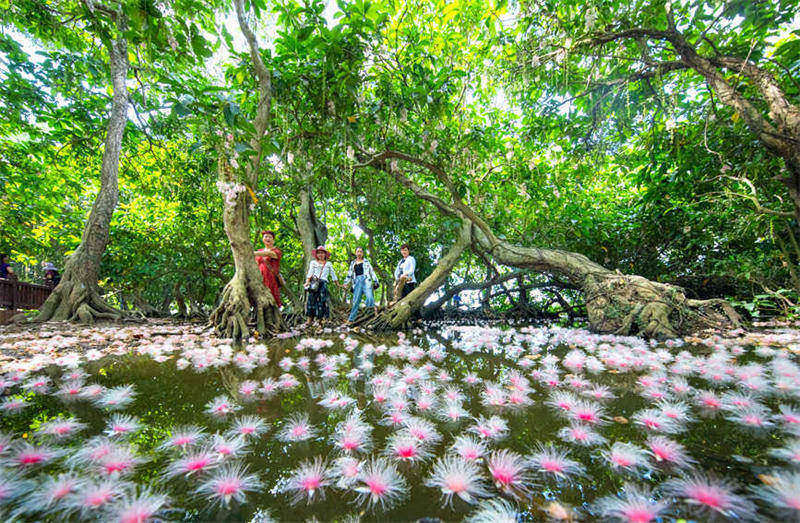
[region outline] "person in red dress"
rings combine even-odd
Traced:
[[[269,229],[262,232],[263,249],[254,252],[258,266],[263,278],[263,283],[271,292],[279,308],[282,304],[280,294],[280,286],[278,281],[278,277],[280,270],[280,262],[282,255],[282,251],[274,245],[275,241],[275,233]]]

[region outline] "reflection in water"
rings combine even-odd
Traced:
[[[200,339],[160,349],[156,338],[146,350],[89,361],[76,370],[51,366],[33,375],[7,374],[3,377],[0,433],[0,509],[28,520],[103,517],[150,513],[181,520],[329,520],[351,516],[369,520],[413,520],[424,516],[458,521],[472,514],[476,521],[496,521],[500,514],[532,520],[547,517],[565,520],[581,515],[646,520],[667,514],[680,517],[776,515],[800,494],[799,478],[786,470],[785,461],[800,462],[796,433],[800,414],[792,404],[800,389],[800,372],[791,353],[722,338],[691,347],[678,340],[657,347],[636,338],[601,336],[569,329],[445,327],[441,329],[378,339],[334,333],[320,338],[286,339],[236,352],[200,345]]]

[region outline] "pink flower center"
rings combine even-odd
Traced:
[[[107,474],[111,474],[117,472],[125,470],[128,466],[128,464],[124,462],[111,462],[104,464],[104,468]]]
[[[229,481],[220,482],[217,487],[217,493],[224,496],[230,496],[236,493],[240,490],[240,485],[238,481],[229,480]]]
[[[720,508],[722,504],[722,498],[719,493],[712,490],[701,487],[694,492],[692,496],[698,503],[704,504],[714,508]]]
[[[64,485],[54,491],[52,497],[55,499],[60,499],[69,494],[72,490],[72,486],[70,485]]]
[[[318,476],[314,476],[303,479],[301,485],[305,491],[310,491],[315,490],[320,487],[321,481]]]
[[[292,429],[292,435],[296,437],[302,436],[306,434],[307,430],[304,426],[297,426]]]
[[[208,466],[211,461],[207,458],[203,458],[188,462],[185,468],[190,471],[196,471],[201,470]]]
[[[243,434],[253,434],[255,431],[255,427],[242,427],[239,431]]]
[[[508,485],[514,481],[514,475],[512,471],[500,469],[492,469],[492,475],[496,482],[502,485]]]
[[[628,522],[633,523],[647,523],[654,519],[654,515],[653,512],[643,508],[637,508],[633,509],[627,510],[624,514]]]
[[[147,521],[149,521],[153,514],[152,511],[147,510],[138,508],[133,508],[128,512],[121,517],[120,521],[123,523],[144,523]]]
[[[445,484],[448,489],[452,492],[458,494],[466,491],[467,487],[466,483],[463,478],[457,477],[451,477],[446,479]]]
[[[545,460],[541,462],[541,466],[547,471],[556,473],[563,472],[563,468],[562,464],[556,461],[552,460]]]
[[[386,483],[377,478],[368,478],[365,482],[373,496],[376,497],[382,496],[389,489]]]
[[[417,455],[416,448],[410,445],[408,446],[404,446],[398,447],[397,452],[398,456],[402,458],[407,459],[413,457]]]
[[[794,496],[796,497],[791,497],[787,495],[783,497],[783,501],[789,506],[797,510],[800,510],[800,497]]]
[[[111,492],[98,492],[87,497],[86,504],[91,507],[97,507],[102,505],[106,503],[111,497]]]
[[[615,456],[612,458],[615,464],[623,467],[627,467],[631,465],[632,461],[626,457],[624,456]]]
[[[40,454],[24,454],[19,457],[19,463],[23,465],[30,465],[37,464],[44,460],[44,456]]]
[[[192,442],[193,438],[192,438],[188,436],[181,436],[174,439],[173,440],[173,444],[179,446],[183,446],[188,444]]]
[[[353,439],[345,439],[342,443],[342,447],[346,450],[351,450],[356,449],[359,445],[358,441]]]

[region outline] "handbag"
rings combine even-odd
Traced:
[[[377,290],[380,286],[380,282],[377,280],[375,280],[372,285],[373,289],[373,290]]]
[[[319,277],[312,275],[307,286],[307,290],[311,292],[315,292],[319,290],[320,284],[321,281]],[[322,272],[327,261],[327,259],[322,265],[320,271],[320,277],[322,274]]]

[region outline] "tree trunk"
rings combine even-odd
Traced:
[[[446,254],[440,260],[433,272],[410,293],[390,308],[366,324],[367,328],[378,331],[400,329],[406,326],[413,313],[421,308],[427,298],[441,286],[457,263],[463,251],[471,243],[471,224],[470,220],[463,220],[459,236],[454,244]]]
[[[627,275],[607,269],[580,254],[556,250],[519,247],[497,239],[494,235],[476,226],[474,246],[490,255],[499,263],[509,266],[539,270],[562,274],[581,290],[584,295],[590,328],[596,332],[625,335],[634,334],[657,338],[672,337],[695,332],[708,328],[739,327],[740,317],[725,300],[688,300],[680,287],[650,281],[638,275]]]
[[[126,84],[126,78],[129,66],[128,59],[127,43],[122,35],[109,43],[109,66],[113,89],[112,107],[109,119],[101,170],[101,186],[86,223],[80,244],[73,254],[67,259],[62,279],[42,306],[35,321],[69,321],[78,320],[83,323],[92,323],[97,318],[118,319],[123,315],[103,301],[98,283],[98,274],[102,256],[109,241],[110,222],[118,200],[118,174],[123,135],[127,119],[128,98]],[[116,22],[121,33],[128,27],[121,12]]]
[[[153,306],[138,293],[140,292],[134,292],[131,297],[131,301],[134,307],[135,307],[146,317],[161,317],[161,312]]]
[[[243,177],[246,185],[242,185],[224,151],[220,148],[218,160],[218,171],[220,181],[235,189],[236,194],[232,202],[225,198],[223,217],[224,229],[229,240],[233,256],[235,270],[232,278],[223,289],[219,304],[211,314],[209,320],[218,335],[232,339],[238,345],[251,334],[247,324],[252,310],[255,314],[257,332],[262,333],[280,330],[285,326],[274,298],[263,283],[262,276],[255,261],[254,250],[250,240],[249,205],[250,191],[256,189],[263,151],[262,141],[266,135],[269,123],[271,102],[271,76],[262,59],[255,36],[246,21],[243,0],[236,0],[234,4],[239,25],[248,43],[249,53],[259,88],[256,115],[253,122],[254,132],[249,142],[253,152],[247,163]]]
[[[303,274],[305,275],[313,258],[311,252],[315,248],[320,245],[324,245],[327,240],[327,227],[317,219],[311,187],[307,186],[300,190],[300,203],[297,222],[297,226],[300,234],[303,249],[304,261]]]
[[[255,260],[253,247],[250,241],[250,230],[248,202],[249,195],[246,191],[238,192],[234,206],[225,205],[223,216],[224,228],[232,250],[235,269],[234,275],[223,290],[220,302],[210,316],[210,322],[214,327],[217,334],[226,338],[232,338],[238,344],[251,333],[247,325],[251,310],[255,310],[257,332],[262,333],[278,330],[283,324],[279,309],[272,295],[263,283],[263,279]],[[231,171],[220,165],[220,178],[226,179],[225,173]],[[222,155],[219,160],[220,164],[226,163]]]
[[[650,281],[640,276],[623,274],[606,268],[581,254],[560,250],[516,246],[499,239],[484,220],[460,199],[448,174],[433,164],[402,152],[387,150],[362,163],[358,167],[372,166],[387,172],[421,199],[432,204],[442,213],[472,224],[472,248],[479,254],[493,258],[496,262],[508,266],[558,274],[565,277],[584,294],[590,328],[598,332],[625,335],[638,334],[649,337],[673,337],[696,332],[708,328],[736,328],[740,326],[740,317],[725,300],[688,300],[680,287]],[[393,158],[403,160],[430,171],[450,190],[452,202],[447,202],[417,184],[398,169],[389,168],[388,160]],[[381,326],[393,326],[401,324],[389,316],[381,321]],[[393,313],[408,318],[410,313]],[[384,316],[393,312],[392,308]]]
[[[520,275],[517,279],[518,296],[518,300],[521,307],[528,308],[529,304],[528,291],[524,281],[524,275]]]

